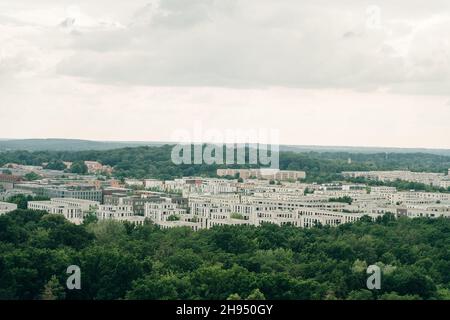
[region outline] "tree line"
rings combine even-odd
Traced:
[[[224,226],[195,232],[187,228],[161,229],[149,222],[142,226],[93,219],[82,225],[71,224],[60,215],[52,215],[41,211],[17,210],[0,217],[0,299],[305,299],[450,299],[450,219],[398,218],[386,215],[374,221],[366,217],[358,222],[332,227],[318,226],[307,230],[289,225],[281,226],[269,224],[258,226]],[[366,286],[367,266],[377,264],[382,271],[381,290],[368,290]],[[75,264],[81,268],[81,290],[68,290],[65,285],[67,277],[66,268]]]
[[[40,165],[46,162],[49,169],[64,169],[63,161],[74,162],[73,172],[82,174],[87,172],[87,168],[83,167],[82,161],[89,160],[98,161],[105,165],[111,165],[114,169],[114,175],[119,178],[129,177],[138,178],[172,179],[184,176],[215,176],[217,168],[224,168],[226,165],[194,165],[186,164],[176,165],[171,160],[172,145],[164,145],[162,146],[150,146],[116,149],[112,150],[72,151],[9,151],[0,153],[0,166],[10,163],[16,163],[30,165]],[[404,170],[445,173],[450,167],[450,157],[423,153],[394,153],[390,154],[382,153],[373,154],[338,152],[304,152],[300,153],[288,151],[283,151],[279,154],[281,170],[301,170],[307,173],[307,182],[314,182],[323,183],[342,179],[339,173],[343,171],[380,170]],[[235,165],[227,167],[238,168],[259,167],[255,165]],[[245,152],[248,154],[248,147]]]

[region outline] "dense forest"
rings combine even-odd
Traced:
[[[217,168],[225,167],[221,165],[191,165],[187,164],[175,165],[171,160],[172,145],[146,147],[124,148],[104,151],[100,150],[94,151],[9,151],[0,153],[0,166],[12,162],[30,165],[40,165],[44,162],[56,163],[60,160],[67,161],[96,160],[113,167],[115,176],[123,177],[171,179],[176,177],[197,175],[202,176],[215,176]],[[280,152],[280,170],[302,170],[307,172],[307,182],[329,182],[340,178],[339,173],[343,171],[368,170],[405,170],[435,172],[446,172],[450,166],[450,157],[446,156],[422,153],[379,153],[373,154],[338,152],[306,152],[300,153],[288,151],[289,152]]]
[[[17,210],[0,217],[0,299],[365,299],[450,299],[450,219],[396,219],[387,215],[375,221],[368,219],[334,228],[320,227],[302,229],[291,226],[264,225],[259,227],[247,226],[218,227],[194,232],[187,228],[177,228],[162,230],[150,223],[143,226],[136,226],[109,221],[96,222],[94,218],[82,226],[71,224],[60,215],[52,215],[37,211]],[[382,269],[381,290],[366,290],[367,266],[375,263]],[[81,290],[69,290],[64,287],[67,279],[66,269],[71,264],[81,268]]]

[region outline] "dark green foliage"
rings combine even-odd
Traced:
[[[389,214],[373,222],[369,219],[335,228],[326,227],[302,229],[287,225],[282,227],[266,224],[259,227],[245,226],[225,226],[194,232],[186,228],[162,230],[152,224],[137,226],[110,221],[90,222],[80,226],[72,225],[60,216],[29,210],[19,210],[0,216],[0,299],[154,299],[251,299],[256,297],[270,299],[450,299],[450,219],[395,219]],[[366,288],[366,269],[369,264],[377,264],[382,270],[382,289],[371,291]],[[65,290],[66,268],[73,264],[80,266],[82,290]]]
[[[347,196],[342,196],[344,197],[334,198],[330,198],[329,201],[332,202],[337,202],[346,203],[350,205],[352,204],[353,200],[351,197]]]
[[[86,174],[88,173],[88,169],[84,161],[76,161],[74,162],[73,162],[70,168],[70,172],[78,174]]]
[[[20,209],[27,209],[28,200],[29,201],[41,201],[50,200],[49,198],[38,196],[34,196],[28,195],[18,194],[7,199],[7,202],[17,204],[19,210]]]
[[[180,217],[177,215],[172,215],[168,217],[167,220],[168,221],[176,221],[180,220]]]
[[[44,212],[25,210],[18,210],[0,217],[0,299],[35,299],[40,298],[43,292],[49,289],[49,282],[55,275],[60,283],[65,283],[65,272],[67,267],[73,263],[73,258],[77,251],[82,249],[93,241],[93,235],[87,232],[83,227],[74,225],[59,216],[48,215]],[[62,296],[60,291],[57,296]]]
[[[45,167],[45,169],[55,170],[59,170],[61,171],[66,169],[67,168],[63,161],[58,159],[59,160],[53,160],[48,163]]]
[[[95,213],[88,213],[88,214],[84,216],[83,223],[85,225],[87,225],[91,223],[94,223],[98,221],[98,219]]]
[[[41,178],[41,176],[40,176],[34,172],[32,172],[25,174],[24,177],[27,181],[32,181],[37,180]]]
[[[387,182],[382,181],[370,180],[360,177],[358,178],[352,178],[344,179],[348,182],[357,183],[362,183],[366,184],[370,186],[385,186],[394,187],[398,189],[396,190],[403,191],[408,191],[413,190],[417,191],[434,192],[450,192],[450,187],[449,189],[441,188],[416,182],[405,181],[399,180]]]

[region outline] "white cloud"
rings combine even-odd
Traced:
[[[283,86],[305,88],[348,88],[358,90],[371,90],[382,88],[404,92],[411,88],[411,94],[423,83],[421,93],[449,93],[450,81],[447,32],[438,30],[448,30],[450,16],[426,16],[422,19],[389,19],[380,17],[380,28],[368,28],[365,6],[356,6],[352,9],[341,9],[312,3],[260,1],[234,1],[225,8],[221,1],[201,0],[190,2],[165,0],[148,4],[134,14],[126,29],[90,32],[74,38],[71,46],[77,51],[63,60],[57,68],[59,73],[106,83],[117,83],[137,85],[252,87],[269,86]]]
[[[132,1],[127,7],[128,17],[119,13],[113,14],[102,0],[94,7],[83,0],[79,6],[67,2],[62,7],[51,1],[43,1],[49,6],[27,7],[18,5],[15,10],[6,10],[6,16],[40,30],[40,37],[28,39],[29,45],[60,52],[61,59],[53,61],[52,69],[59,74],[78,77],[97,82],[131,85],[198,86],[244,87],[282,86],[304,88],[345,88],[357,90],[373,90],[381,88],[398,92],[448,94],[450,89],[450,61],[448,32],[450,25],[450,15],[442,15],[443,8],[450,7],[447,2],[435,1],[424,10],[418,2],[404,1],[409,10],[400,10],[386,1],[379,1],[378,7],[364,1],[345,1],[339,6],[331,1],[303,1],[235,0],[231,1],[197,0],[188,2],[179,0],[141,1]],[[64,37],[56,33],[63,28],[70,30]],[[47,43],[41,41],[46,37]]]

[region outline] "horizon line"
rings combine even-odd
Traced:
[[[350,148],[373,149],[394,149],[417,150],[429,150],[446,151],[450,151],[450,147],[414,147],[392,146],[374,146],[368,145],[364,146],[360,145],[330,145],[308,144],[294,144],[280,143],[279,146],[289,147],[318,148],[330,149],[337,148]],[[20,141],[43,140],[59,140],[92,142],[103,143],[119,143],[156,144],[162,144],[160,145],[169,144],[167,145],[181,143],[178,141],[148,140],[95,140],[79,138],[60,138],[50,137],[48,138],[0,138],[0,142],[11,141]],[[195,144],[202,143],[225,144],[228,142],[223,142],[219,143],[215,142],[206,142],[192,141],[186,143]],[[257,142],[245,142],[245,144],[254,143],[259,143]],[[239,143],[238,141],[233,143]],[[265,145],[271,145],[266,143]]]

